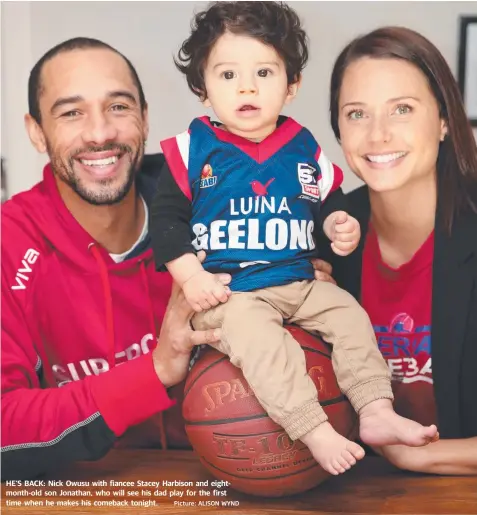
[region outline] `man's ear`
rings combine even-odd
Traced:
[[[25,124],[26,129],[31,142],[38,152],[45,153],[47,150],[46,140],[43,131],[41,127],[37,122],[30,114],[26,114],[24,118]]]
[[[296,81],[288,86],[287,96],[284,104],[288,104],[292,102],[296,96],[301,85],[301,79],[302,81],[301,74]]]
[[[144,140],[146,141],[148,137],[149,131],[149,120],[148,105],[146,102],[142,112],[143,120],[143,126]]]

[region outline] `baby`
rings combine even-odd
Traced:
[[[161,143],[169,169],[162,173],[153,205],[151,227],[156,267],[166,266],[196,313],[192,322],[196,329],[221,327],[223,338],[218,347],[241,371],[270,417],[285,429],[292,439],[301,439],[324,469],[333,474],[343,473],[365,455],[362,447],[335,432],[317,398],[317,391],[306,370],[304,354],[300,346],[283,327],[283,323],[293,323],[321,337],[333,346],[332,359],[338,383],[360,417],[360,440],[372,446],[403,444],[420,447],[437,438],[436,426],[424,427],[393,412],[390,373],[378,348],[372,326],[365,312],[352,296],[332,283],[315,281],[310,259],[316,256],[315,229],[323,230],[336,254],[344,256],[355,250],[360,238],[360,223],[346,212],[346,199],[341,189],[342,171],[328,160],[310,132],[294,120],[280,115],[282,108],[296,97],[308,55],[306,35],[295,12],[285,4],[274,2],[217,2],[196,16],[191,36],[183,43],[176,65],[186,76],[189,87],[207,108],[211,106],[221,124],[204,117],[193,120],[188,130]],[[213,275],[218,271],[232,274],[231,288],[225,287]],[[195,255],[198,250],[206,250],[207,259],[203,266]]]

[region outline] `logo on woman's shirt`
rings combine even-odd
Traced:
[[[373,326],[380,350],[389,367],[392,376],[392,380],[404,383],[412,383],[421,381],[432,384],[431,332],[431,325],[416,325],[412,317],[406,313],[399,313],[393,317],[389,325],[381,326],[377,325]]]

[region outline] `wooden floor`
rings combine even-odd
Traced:
[[[2,484],[2,513],[48,515],[71,513],[78,514],[100,513],[133,515],[210,513],[238,515],[347,514],[468,514],[477,515],[477,477],[439,477],[407,473],[397,470],[380,458],[374,457],[366,458],[345,475],[331,478],[317,488],[297,496],[275,499],[260,498],[237,492],[230,488],[216,488],[211,486],[213,479],[204,469],[192,451],[113,450],[101,461],[80,463],[42,479],[46,485],[31,486]],[[191,482],[192,486],[162,486],[163,480]],[[213,490],[226,491],[226,496],[214,497]],[[197,481],[208,481],[207,487],[196,487]],[[48,481],[63,481],[62,485],[48,486]],[[209,491],[210,495],[199,496],[199,490]],[[100,496],[95,493],[105,490],[110,495]],[[27,501],[37,502],[36,506],[26,506]],[[70,503],[70,506],[58,506],[59,502]],[[20,506],[7,505],[7,503],[20,502]],[[139,481],[152,483],[141,487]],[[103,486],[91,484],[102,480]],[[121,486],[116,486],[119,482],[128,483]],[[207,502],[220,504],[206,506]],[[159,492],[167,494],[160,497]]]

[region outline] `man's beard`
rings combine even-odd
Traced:
[[[73,190],[77,195],[90,204],[98,206],[109,205],[113,205],[122,201],[130,191],[134,183],[135,177],[143,157],[143,152],[139,151],[134,154],[132,148],[127,145],[115,143],[111,143],[100,147],[90,147],[77,150],[73,155],[69,157],[66,161],[55,155],[52,148],[48,145],[48,153],[50,157],[52,169],[56,176]],[[95,181],[96,187],[87,186],[77,175],[74,170],[75,160],[74,156],[84,153],[103,152],[113,150],[119,150],[122,157],[127,154],[130,164],[124,182],[115,187],[112,186],[118,178],[107,178]]]

